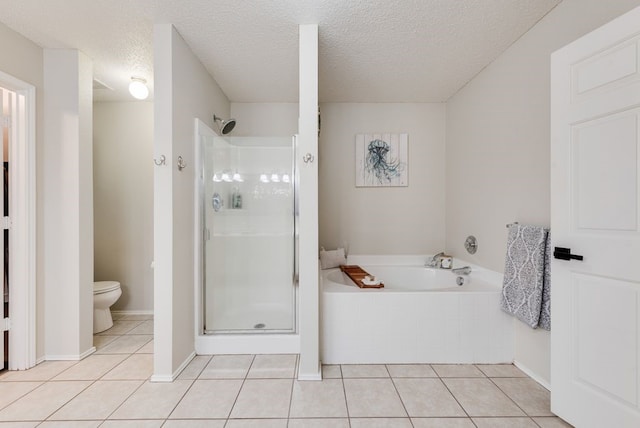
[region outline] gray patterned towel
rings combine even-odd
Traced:
[[[548,229],[537,226],[513,224],[509,229],[501,303],[501,308],[508,313],[512,314],[532,328],[540,327],[549,331],[551,327],[550,312],[550,234]]]

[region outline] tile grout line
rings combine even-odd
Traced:
[[[528,413],[520,406],[516,403],[514,399],[513,399],[504,391],[499,387],[499,385],[494,382],[492,378],[488,377],[487,377],[492,384],[503,394],[512,402],[513,402],[515,406],[523,412],[525,416],[531,420],[534,424],[538,425]]]
[[[395,391],[400,401],[412,427],[414,427],[414,425],[410,415],[407,409],[403,399],[398,390],[397,386],[393,377],[392,377],[387,364],[384,364],[385,369],[387,372],[391,381]]]
[[[347,397],[346,388],[344,382],[344,378],[342,370],[342,365],[340,364],[339,363],[338,368],[340,372],[340,380],[342,385],[344,397],[345,397],[345,405],[347,413],[347,421],[349,428],[351,428],[351,419]],[[321,373],[322,371],[322,366],[321,368]]]
[[[255,361],[256,354],[252,354],[252,359],[250,364],[245,374],[239,389],[237,393],[233,403],[228,412],[224,426],[225,427],[228,425],[231,415],[241,393],[247,379],[250,371]],[[213,361],[215,355],[213,355],[210,361]]]
[[[138,387],[134,389],[131,393],[127,395],[125,399],[110,413],[107,416],[99,426],[101,426],[120,408],[121,408],[124,403],[134,394],[147,382],[149,378],[143,380]],[[100,379],[102,379],[109,373],[121,364],[128,360],[132,354],[124,359],[118,364],[101,376]],[[118,336],[122,338],[122,335]],[[109,354],[103,354],[106,355],[111,355]],[[113,355],[118,355],[116,354],[110,354]],[[140,380],[135,380],[138,381]]]
[[[450,389],[446,383],[440,375],[434,368],[432,364],[432,369],[433,369],[437,376],[438,379],[441,383],[446,389],[460,407],[467,416],[467,418],[471,421],[473,425],[477,428],[477,424],[473,420],[467,411]]]

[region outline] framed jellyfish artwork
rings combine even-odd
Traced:
[[[356,187],[391,187],[408,186],[408,134],[356,134]]]

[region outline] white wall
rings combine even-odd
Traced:
[[[371,104],[325,103],[321,106],[322,123],[319,147],[319,175],[320,245],[328,249],[339,247],[346,241],[350,252],[356,254],[418,254],[435,253],[445,248],[445,104]],[[361,133],[409,133],[409,187],[371,188],[355,188],[355,135]]]
[[[212,116],[229,117],[230,108],[228,99],[176,30],[171,24],[159,24],[154,27],[154,73],[155,91],[154,114],[154,156],[166,155],[167,166],[154,167],[154,300],[155,324],[154,380],[171,380],[184,362],[193,354],[195,341],[194,298],[194,211],[195,175],[198,170],[194,160],[194,119],[199,118],[214,130]],[[176,164],[178,156],[182,156],[188,166],[182,171],[178,171]]]
[[[503,272],[506,236],[505,224],[515,221],[548,226],[550,221],[549,96],[549,77],[550,53],[640,4],[639,0],[565,0],[447,102],[447,108],[446,201],[447,219],[446,250],[490,269]],[[550,382],[550,335],[546,331],[532,330],[517,321],[515,360],[544,382]],[[464,238],[471,233],[478,238],[478,251],[475,256],[468,255],[463,248]]]
[[[92,90],[93,68],[89,58],[77,50],[47,49],[44,53],[44,86],[46,90],[44,98],[44,181],[43,192],[45,239],[44,315],[46,324],[45,337],[45,351],[47,359],[76,359],[84,356],[93,349],[93,186],[92,159]]]
[[[34,43],[0,23],[0,53],[0,70],[36,87],[36,159],[37,165],[36,178],[37,184],[36,223],[36,258],[37,268],[36,279],[37,283],[36,298],[37,302],[36,327],[36,358],[41,359],[44,354],[44,331],[45,327],[44,318],[44,231],[44,176],[42,169],[45,162],[44,154],[43,109],[43,50]]]
[[[111,309],[115,310],[151,312],[153,308],[153,271],[150,265],[153,260],[153,162],[153,102],[134,101],[130,102],[94,102],[93,116],[94,218],[94,277],[96,281],[115,280],[120,281],[123,294]]]
[[[272,137],[290,137],[298,132],[298,124],[299,108],[298,103],[231,103],[231,116],[238,121],[231,135],[235,137],[237,136]]]

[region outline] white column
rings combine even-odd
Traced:
[[[174,291],[173,276],[173,158],[172,154],[173,148],[172,136],[173,132],[173,95],[171,89],[173,85],[172,48],[173,26],[169,24],[159,24],[154,26],[154,156],[156,160],[165,155],[166,164],[154,167],[154,312],[154,374],[150,380],[164,382],[173,380],[174,364],[173,352],[174,330],[173,326],[174,314],[173,295]]]
[[[44,155],[40,162],[44,172],[44,203],[38,214],[43,216],[44,232],[44,277],[45,359],[81,359],[93,352],[93,237],[92,97],[93,68],[90,59],[77,50],[45,49],[44,57]]]
[[[300,219],[299,254],[300,283],[299,287],[300,307],[299,323],[300,335],[300,359],[298,380],[321,380],[321,372],[319,357],[319,281],[318,258],[318,168],[317,164],[318,142],[318,25],[299,25],[299,129],[297,163],[300,173],[299,202]],[[310,154],[313,159],[305,163],[302,159],[306,154]]]

